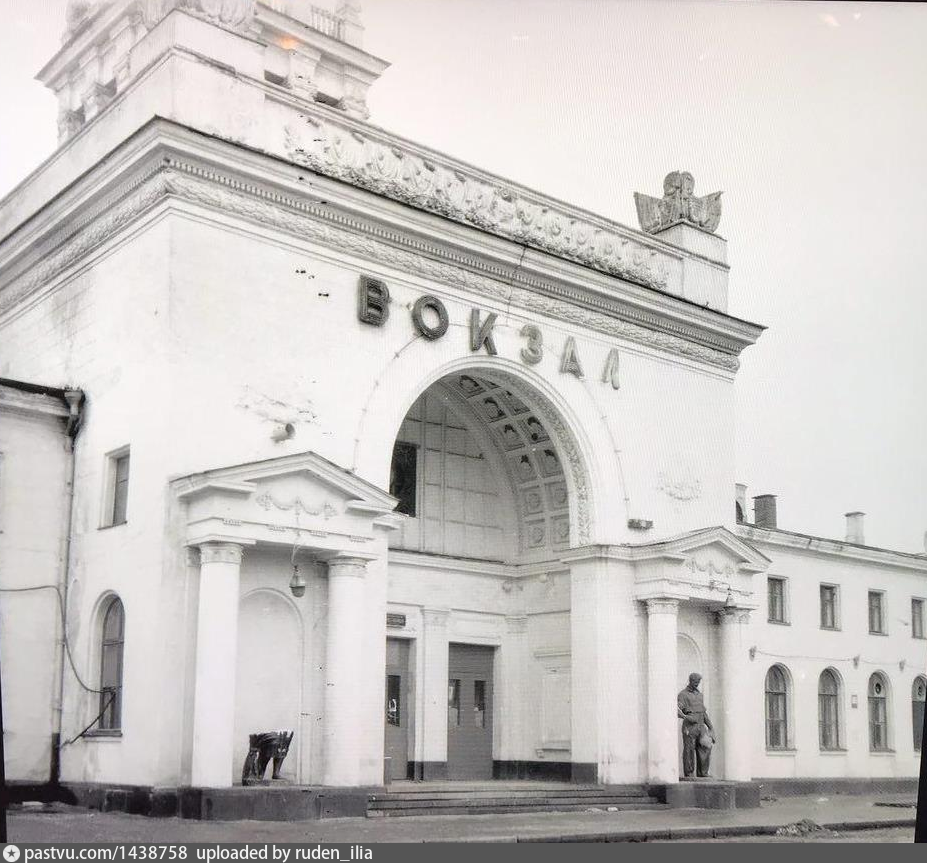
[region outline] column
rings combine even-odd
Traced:
[[[648,625],[647,657],[648,661],[648,778],[651,782],[663,784],[677,782],[679,777],[678,761],[679,725],[677,718],[677,626],[678,600],[666,598],[647,599]]]
[[[448,640],[447,627],[449,611],[445,609],[423,609],[423,636],[422,640],[423,664],[421,726],[422,741],[421,758],[421,779],[447,779],[447,698],[448,676]]]
[[[506,631],[499,656],[500,660],[496,667],[500,684],[495,689],[496,703],[500,708],[494,721],[494,731],[498,739],[497,759],[503,763],[503,769],[513,771],[516,762],[531,760],[526,757],[524,734],[524,711],[528,709],[526,696],[527,654],[527,638],[528,618],[524,614],[505,617]],[[515,772],[504,773],[499,778],[519,778]],[[541,693],[537,693],[534,700],[535,710]]]
[[[757,709],[745,689],[748,685],[747,659],[748,647],[745,642],[745,625],[749,618],[749,611],[735,608],[719,612],[721,676],[721,702],[723,710],[723,726],[718,737],[723,750],[725,779],[735,781],[750,781],[752,772],[751,755],[751,709]]]
[[[242,547],[233,543],[206,543],[200,546],[200,571],[194,694],[193,738],[191,772],[191,784],[196,787],[230,787],[233,782],[233,757],[238,620]]]
[[[365,580],[367,559],[346,555],[332,557],[328,562],[328,612],[326,638],[324,710],[324,755],[323,784],[329,786],[353,787],[361,784],[359,749],[358,741],[362,740],[363,706],[363,693],[357,691],[365,658]]]
[[[643,781],[646,768],[644,757],[644,707],[641,703],[641,630],[638,617],[638,603],[633,596],[634,580],[631,564],[604,546],[592,546],[563,559],[571,567],[571,756],[573,781],[609,784],[637,783]]]

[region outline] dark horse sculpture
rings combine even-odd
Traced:
[[[249,735],[249,751],[244,763],[242,778],[242,785],[253,785],[262,783],[268,765],[272,760],[273,766],[271,780],[279,780],[281,766],[288,752],[293,737],[294,731],[282,731],[258,733]]]

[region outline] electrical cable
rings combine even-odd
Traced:
[[[779,653],[769,653],[755,648],[753,652],[757,655],[775,659],[784,659],[829,662],[854,662],[854,664],[862,664],[878,666],[896,665],[905,660],[887,660],[875,661],[861,658],[857,656],[843,657],[830,657],[799,655],[790,655]]]
[[[75,677],[83,689],[94,694],[102,694],[103,690],[96,689],[86,684],[77,669],[72,653],[66,630],[66,615],[60,590],[57,585],[40,585],[26,588],[0,588],[0,593],[22,593],[43,590],[51,590],[55,592],[62,624],[63,642],[70,666]]]

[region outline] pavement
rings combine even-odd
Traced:
[[[580,812],[498,815],[355,818],[296,822],[206,822],[175,819],[157,819],[111,812],[105,813],[55,804],[51,807],[10,810],[8,830],[10,842],[236,842],[369,844],[383,842],[576,842],[706,840],[727,837],[773,837],[784,829],[782,838],[794,840],[825,840],[827,830],[841,835],[856,831],[891,831],[901,842],[913,839],[915,801],[911,794],[800,796],[765,800],[760,809],[727,811],[691,809],[610,812],[597,810]]]

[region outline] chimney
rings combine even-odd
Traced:
[[[768,529],[777,529],[777,518],[776,495],[766,494],[764,495],[754,496],[754,524],[758,527]]]
[[[735,518],[737,525],[746,522],[746,495],[747,485],[739,483],[735,485]]]
[[[865,544],[864,533],[864,519],[865,513],[861,512],[850,512],[846,514],[846,541],[850,543],[862,545]]]

